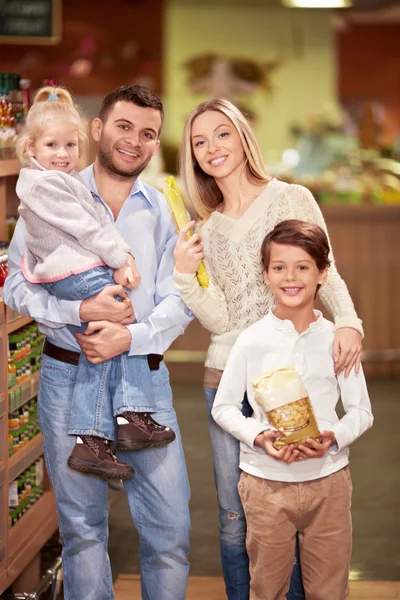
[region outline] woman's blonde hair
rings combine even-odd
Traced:
[[[266,171],[261,151],[255,136],[247,120],[241,111],[228,100],[221,98],[215,98],[198,105],[190,114],[186,122],[181,146],[179,154],[179,171],[183,181],[184,187],[189,199],[201,220],[206,220],[215,211],[222,200],[222,194],[213,177],[205,173],[198,164],[193,153],[191,135],[193,122],[200,115],[209,111],[215,111],[223,113],[233,124],[240,138],[244,150],[246,174],[249,179],[255,183],[262,185],[271,180]]]
[[[31,154],[29,150],[30,145],[36,141],[44,132],[49,127],[58,123],[68,123],[76,127],[78,133],[79,151],[80,155],[87,141],[87,127],[85,119],[80,110],[75,104],[69,92],[65,88],[48,86],[40,89],[34,98],[34,102],[27,115],[25,124],[17,140],[16,149],[17,155],[22,165],[28,165]]]

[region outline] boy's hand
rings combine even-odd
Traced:
[[[305,443],[298,446],[299,453],[297,459],[297,460],[301,460],[309,458],[320,458],[324,456],[331,446],[337,443],[334,433],[331,431],[322,431],[321,434],[322,439],[321,443],[311,439],[307,439]]]
[[[294,463],[299,455],[298,449],[294,449],[293,445],[286,445],[278,451],[273,445],[273,442],[282,435],[278,431],[266,430],[257,436],[254,441],[254,445],[264,449],[267,454],[276,460],[280,460],[288,464]]]
[[[141,279],[140,274],[136,267],[135,261],[131,255],[128,255],[128,262],[124,266],[120,268],[115,270],[113,276],[115,282],[129,289],[135,289],[139,286]]]

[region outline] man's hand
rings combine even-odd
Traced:
[[[333,353],[335,364],[335,372],[338,376],[345,368],[345,377],[347,378],[354,367],[357,375],[360,371],[362,344],[361,334],[357,330],[347,327],[336,329],[333,345]]]
[[[131,333],[126,327],[118,323],[112,323],[108,321],[96,321],[89,324],[84,334],[76,334],[76,338],[88,361],[94,364],[98,364],[115,357],[129,350],[131,342]],[[93,335],[91,335],[95,332],[99,332]]]
[[[298,446],[298,452],[299,452],[297,460],[301,460],[309,458],[320,458],[324,456],[331,446],[337,443],[334,433],[331,431],[322,431],[321,434],[322,440],[320,443],[316,441],[311,439],[307,439],[305,443]]]
[[[135,319],[134,309],[128,296],[121,285],[107,286],[98,294],[92,297],[82,301],[79,315],[82,322],[99,321],[106,320],[124,325],[132,324]],[[115,299],[115,296],[122,298],[121,302]]]
[[[280,460],[288,464],[295,462],[299,454],[299,450],[294,449],[293,445],[286,445],[278,451],[273,445],[273,442],[282,435],[278,431],[266,430],[257,436],[254,441],[254,445],[264,449],[267,454],[276,460]]]

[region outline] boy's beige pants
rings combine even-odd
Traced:
[[[284,600],[289,589],[295,551],[296,533],[299,532],[300,558],[304,588],[307,600],[344,600],[348,594],[348,581],[352,542],[351,502],[352,486],[349,468],[345,467],[337,472],[316,480],[298,483],[273,481],[256,477],[243,472],[238,487],[247,521],[247,549],[250,560],[250,600]]]

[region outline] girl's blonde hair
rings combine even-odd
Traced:
[[[188,197],[201,220],[206,220],[215,211],[222,200],[222,194],[213,177],[205,173],[198,164],[193,153],[191,135],[193,122],[200,115],[209,111],[221,112],[231,121],[239,135],[245,155],[245,167],[247,177],[256,184],[263,185],[272,179],[267,173],[259,145],[247,120],[241,111],[228,100],[221,98],[215,98],[198,105],[191,113],[186,122],[181,146],[179,154],[179,171],[182,178],[185,190]]]
[[[76,106],[69,92],[65,88],[48,86],[40,89],[35,96],[33,104],[28,113],[24,127],[19,136],[17,141],[16,148],[17,155],[22,165],[28,165],[30,156],[29,146],[37,140],[44,132],[49,127],[58,123],[68,123],[76,127],[78,133],[79,149],[79,154],[81,154],[87,141],[87,127],[85,119],[81,113],[80,109]]]

